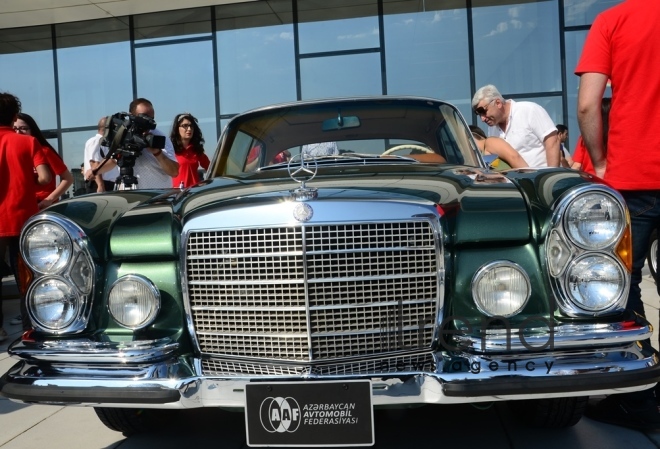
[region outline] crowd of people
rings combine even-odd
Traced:
[[[11,93],[0,93],[0,214],[3,218],[0,222],[0,271],[3,277],[12,274],[16,277],[20,274],[16,269],[19,237],[22,226],[32,215],[58,201],[74,183],[73,175],[59,154],[47,140],[33,117],[21,111],[21,101]],[[145,148],[135,160],[132,169],[136,185],[115,185],[123,182],[120,169],[122,156],[120,151],[109,158],[109,149],[103,139],[105,134],[107,117],[103,117],[98,121],[96,134],[86,141],[83,151],[83,169],[86,193],[98,193],[123,188],[159,189],[166,188],[186,188],[200,182],[200,169],[207,170],[211,162],[204,151],[204,139],[197,119],[191,113],[181,113],[174,118],[170,132],[168,136],[156,128],[149,133],[165,138],[164,148]],[[154,105],[146,98],[137,98],[129,104],[129,114],[155,119]],[[24,329],[30,329],[30,323],[22,300],[20,314],[9,321],[13,325],[22,325]],[[0,302],[0,342],[7,338],[2,310]],[[0,295],[2,291],[2,281],[0,276]]]

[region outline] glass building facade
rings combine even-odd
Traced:
[[[81,166],[85,141],[94,134],[100,117],[127,110],[131,99],[144,96],[153,102],[159,129],[169,134],[173,117],[185,111],[197,116],[205,137],[207,153],[212,156],[223,125],[235,114],[267,104],[327,97],[365,95],[415,95],[444,99],[458,106],[469,123],[481,123],[470,109],[471,96],[481,85],[495,84],[506,98],[535,101],[544,107],[555,122],[570,127],[569,148],[573,148],[579,132],[576,120],[578,78],[572,74],[594,16],[621,1],[613,0],[263,0],[96,20],[0,30],[0,89],[19,96],[25,112],[31,114],[72,170]]]

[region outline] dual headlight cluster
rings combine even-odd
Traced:
[[[570,194],[560,202],[554,213],[550,233],[546,242],[546,254],[551,282],[557,294],[558,304],[564,313],[570,316],[600,315],[616,312],[624,309],[630,284],[631,258],[630,235],[630,219],[623,199],[617,192],[604,186],[591,186],[582,188]]]
[[[551,281],[560,309],[569,316],[595,316],[619,311],[624,308],[630,281],[629,219],[623,200],[616,192],[606,187],[590,185],[576,189],[561,199],[554,211],[546,246],[546,258]],[[477,308],[486,315],[508,317],[518,314],[525,306],[531,294],[531,287],[529,277],[521,266],[509,261],[494,261],[480,268],[473,277],[472,292]]]
[[[42,331],[56,333],[69,333],[82,331],[87,325],[91,308],[91,299],[94,286],[94,266],[86,236],[80,228],[69,220],[54,214],[42,214],[32,218],[25,227],[21,236],[21,252],[24,260],[34,273],[35,277],[26,295],[28,312],[35,327]],[[160,293],[150,280],[140,276],[130,275],[119,278],[111,287],[108,297],[108,308],[112,317],[122,326],[132,329],[142,328],[152,323],[160,309]]]

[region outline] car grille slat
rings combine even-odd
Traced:
[[[401,222],[307,225],[252,229],[190,230],[186,244],[186,284],[195,333],[200,350],[207,359],[231,357],[257,359],[267,362],[318,363],[358,357],[376,357],[403,351],[430,350],[438,304],[439,274],[436,235],[430,222],[423,220]]]

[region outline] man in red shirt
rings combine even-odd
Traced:
[[[578,100],[578,120],[583,139],[591,158],[596,175],[604,179],[624,196],[631,214],[633,247],[632,252],[633,262],[632,280],[627,308],[644,315],[640,286],[642,269],[652,230],[660,227],[660,135],[646,117],[654,112],[660,100],[660,60],[657,56],[660,40],[657,25],[660,21],[660,1],[627,0],[603,12],[596,18],[587,37],[580,60],[574,72],[580,77]],[[643,392],[609,396],[587,415],[595,419],[629,427],[652,429],[660,429],[660,419],[652,389]],[[605,152],[602,131],[601,103],[608,79],[611,83],[612,95],[607,146]]]
[[[20,100],[11,94],[0,92],[0,218],[0,256],[4,257],[8,248],[11,268],[17,277],[16,264],[18,253],[18,244],[20,232],[23,225],[29,217],[39,211],[35,195],[37,183],[42,184],[48,183],[51,178],[46,159],[37,140],[32,137],[18,134],[11,128],[21,108]],[[3,327],[3,318],[2,309],[0,303],[0,341],[7,339],[7,334]],[[22,310],[25,304],[21,303]]]

